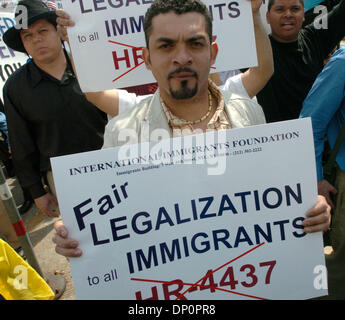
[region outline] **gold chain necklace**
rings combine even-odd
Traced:
[[[209,105],[207,113],[199,119],[197,120],[191,121],[183,119],[180,120],[184,120],[188,125],[194,125],[199,123],[205,120],[210,114],[212,110],[213,105],[212,100],[211,92],[208,88],[208,95]],[[160,100],[161,104],[167,108],[167,107],[160,95]]]

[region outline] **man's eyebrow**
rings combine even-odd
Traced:
[[[173,43],[176,41],[170,38],[162,37],[161,37],[159,38],[155,41],[157,43],[162,42],[169,43]]]
[[[188,39],[188,42],[198,41],[201,40],[205,40],[206,42],[206,37],[203,35],[198,35],[194,36]]]
[[[23,29],[22,31],[21,29],[21,34],[24,35],[25,34],[29,34],[30,32],[31,31],[27,29]]]
[[[206,42],[206,37],[203,35],[195,35],[197,36],[193,36],[187,39],[188,42],[192,42],[201,40],[205,40]],[[164,37],[160,37],[155,42],[157,43],[162,42],[169,43],[173,43],[177,41],[175,40],[170,38]]]

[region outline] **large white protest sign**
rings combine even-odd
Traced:
[[[51,160],[62,219],[72,237],[79,241],[83,254],[80,258],[70,259],[75,290],[78,299],[253,299],[305,299],[327,294],[325,274],[319,274],[324,268],[322,233],[304,234],[302,224],[306,211],[316,203],[316,175],[312,132],[310,119],[291,121],[218,132],[217,141],[211,133],[164,140],[160,142],[132,146],[132,157],[123,158],[125,148],[115,148],[55,158]],[[221,169],[210,174],[210,167]],[[134,152],[140,145],[141,153]]]
[[[15,25],[14,12],[0,12],[0,31],[1,29],[0,38],[0,95],[2,100],[2,89],[5,83],[11,74],[15,72],[21,66],[27,62],[28,56],[21,52],[15,51],[10,48],[3,42],[2,37],[5,32],[10,28]]]
[[[141,57],[142,53],[141,48],[146,45],[143,30],[143,23],[145,12],[153,1],[147,0],[88,1],[63,0],[63,6],[65,11],[69,13],[76,26],[68,28],[68,32],[71,48],[75,63],[79,81],[83,91],[99,91],[105,89],[122,88],[156,81],[146,68]],[[219,46],[219,51],[216,63],[213,70],[219,72],[257,65],[255,41],[250,1],[221,1],[207,0],[206,3],[213,18],[213,34]]]

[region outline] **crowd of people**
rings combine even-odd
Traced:
[[[345,210],[343,202],[345,195],[345,144],[341,144],[336,160],[337,169],[335,182],[324,180],[321,160],[326,157],[325,140],[332,150],[345,118],[345,51],[343,47],[333,53],[345,35],[345,0],[325,1],[328,10],[327,19],[327,28],[320,28],[313,22],[306,24],[303,0],[269,0],[266,18],[260,15],[261,0],[251,0],[258,60],[258,66],[244,70],[227,79],[222,87],[217,87],[217,76],[209,76],[210,68],[217,58],[218,46],[212,39],[212,20],[205,5],[200,0],[154,0],[145,16],[144,27],[146,45],[142,54],[146,67],[152,71],[157,83],[124,90],[111,90],[83,93],[80,88],[74,70],[73,60],[67,52],[61,39],[68,41],[66,29],[74,25],[67,12],[50,10],[41,0],[23,0],[19,3],[28,9],[28,29],[10,28],[3,36],[4,43],[14,50],[26,53],[32,58],[8,79],[3,89],[4,105],[12,157],[16,175],[23,189],[28,191],[38,208],[48,216],[57,217],[59,212],[49,158],[116,146],[123,144],[118,138],[123,128],[132,129],[141,141],[140,122],[149,119],[150,131],[156,128],[165,129],[171,138],[208,130],[222,130],[306,117],[312,118],[316,150],[318,188],[319,196],[315,205],[307,214],[303,224],[305,233],[329,232],[333,253],[325,257],[328,271],[329,299],[345,299]],[[55,236],[56,252],[67,257],[78,257],[83,254],[76,240],[69,238],[67,229],[59,220],[55,225]],[[266,19],[271,28],[271,34],[267,35],[261,19]],[[335,195],[335,199],[331,199],[330,194]]]

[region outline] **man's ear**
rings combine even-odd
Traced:
[[[149,49],[145,47],[143,48],[142,49],[142,56],[145,63],[147,69],[150,70],[151,70],[151,62],[150,58]]]
[[[218,53],[218,44],[216,42],[212,42],[211,47],[211,65],[212,65],[216,62],[216,58]]]

